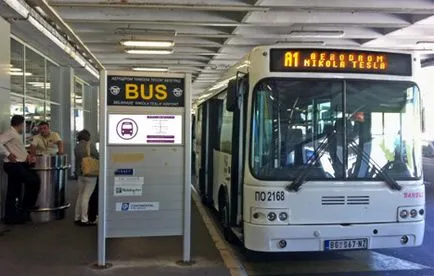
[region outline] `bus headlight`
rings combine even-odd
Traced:
[[[281,225],[288,224],[290,219],[290,213],[288,209],[274,209],[256,208],[252,208],[251,211],[251,215],[250,219],[251,223],[256,224],[260,224],[264,225],[269,224],[276,224]]]
[[[415,221],[419,221],[424,219],[424,214],[425,214],[424,210],[424,206],[410,206],[406,207],[399,207],[398,210],[398,222]]]
[[[400,215],[401,218],[404,219],[408,217],[408,211],[404,209],[405,210],[401,210]]]
[[[277,216],[276,213],[272,212],[269,212],[267,216],[268,220],[272,222],[276,220]]]
[[[279,220],[282,221],[286,221],[288,218],[288,214],[285,212],[280,212],[279,215]]]

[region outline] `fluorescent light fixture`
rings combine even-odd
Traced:
[[[10,72],[20,72],[23,70],[20,68],[10,68],[10,70],[9,68]]]
[[[300,45],[310,45],[325,45],[327,44],[323,41],[295,41],[288,40],[284,41],[278,41],[275,43],[279,44]]]
[[[131,41],[121,41],[121,44],[128,47],[141,47],[160,48],[169,48],[174,46],[174,43],[170,41],[135,41],[129,40]]]
[[[416,45],[422,47],[426,49],[434,49],[434,41],[418,41],[417,40]]]
[[[167,72],[168,70],[168,68],[164,68],[150,67],[136,67],[132,69],[135,71],[140,71],[157,72]]]
[[[23,76],[23,72],[15,72],[11,71],[10,70],[9,75],[14,76]],[[33,74],[29,72],[24,73],[25,76],[32,76]]]
[[[417,41],[416,44],[425,44],[434,45],[434,41]]]
[[[131,54],[136,54],[153,55],[151,54],[159,55],[163,55],[172,54],[173,52],[173,50],[152,50],[134,49],[133,49],[126,50],[126,53]]]
[[[318,38],[331,37],[342,37],[345,33],[344,31],[338,30],[318,30],[314,31],[296,30],[292,30],[289,34],[290,37],[314,37]]]
[[[27,83],[35,87],[44,88],[44,87],[49,88],[51,87],[51,85],[48,81],[47,83],[41,82],[29,82]]]
[[[21,1],[15,0],[4,0],[4,1],[9,7],[13,9],[19,14],[23,17],[25,18],[28,16],[29,12],[29,10],[23,5]]]

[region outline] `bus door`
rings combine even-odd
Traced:
[[[248,84],[248,75],[238,78],[236,87],[237,91],[236,105],[234,105],[233,112],[232,139],[231,177],[230,222],[231,226],[238,226],[242,225],[242,209],[243,200],[242,202],[243,186],[244,160],[246,140],[246,117],[247,119],[246,109],[248,97],[247,98]]]
[[[220,121],[219,115],[223,107],[222,99],[211,99],[202,105],[202,116],[201,155],[199,174],[199,188],[202,199],[205,204],[211,206],[213,197],[213,181],[214,177],[213,172],[214,165],[213,154],[214,149],[219,145],[219,136],[215,135],[219,129]]]

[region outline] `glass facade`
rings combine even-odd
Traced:
[[[84,105],[85,97],[85,93],[90,93],[89,89],[90,89],[88,85],[84,82],[78,78],[74,78],[74,90],[71,96],[71,100],[73,112],[72,117],[72,125],[73,141],[75,141],[77,133],[85,128],[86,128],[85,123],[85,113],[90,113],[90,110],[86,110]]]
[[[33,137],[37,132],[37,127],[40,121],[51,121],[50,111],[53,105],[59,106],[59,103],[51,102],[51,80],[49,71],[55,70],[59,70],[59,66],[50,61],[44,56],[16,40],[11,37],[11,63],[10,67],[11,83],[11,116],[16,115],[23,115],[26,120],[26,130],[24,136],[27,146],[31,143]]]
[[[59,99],[60,92],[55,89],[61,89],[60,85],[60,67],[47,57],[15,39],[11,37],[11,62],[10,66],[11,84],[11,99],[10,112],[11,116],[16,115],[23,115],[26,119],[26,130],[24,138],[28,146],[31,142],[33,137],[37,132],[37,126],[42,121],[51,122],[52,118],[51,114],[59,114],[63,112]],[[85,93],[89,93],[90,89],[88,84],[75,77],[74,80],[74,89],[71,94],[71,133],[60,133],[61,129],[53,129],[62,135],[72,135],[72,142],[75,142],[76,133],[85,127],[84,113],[91,111],[84,109],[84,105]]]

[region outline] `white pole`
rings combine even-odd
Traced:
[[[107,106],[106,102],[107,82],[107,73],[104,69],[100,74],[100,84],[99,97],[100,101],[99,106],[99,116],[100,136],[99,143],[100,141],[99,150],[100,163],[99,182],[99,191],[98,198],[99,196],[98,217],[98,267],[106,267],[106,206],[107,172],[106,174],[107,164],[106,152],[107,142]]]
[[[184,224],[183,247],[183,263],[189,263],[191,259],[191,75],[186,73],[185,82],[185,89],[184,93],[185,97],[184,134],[184,178]]]

